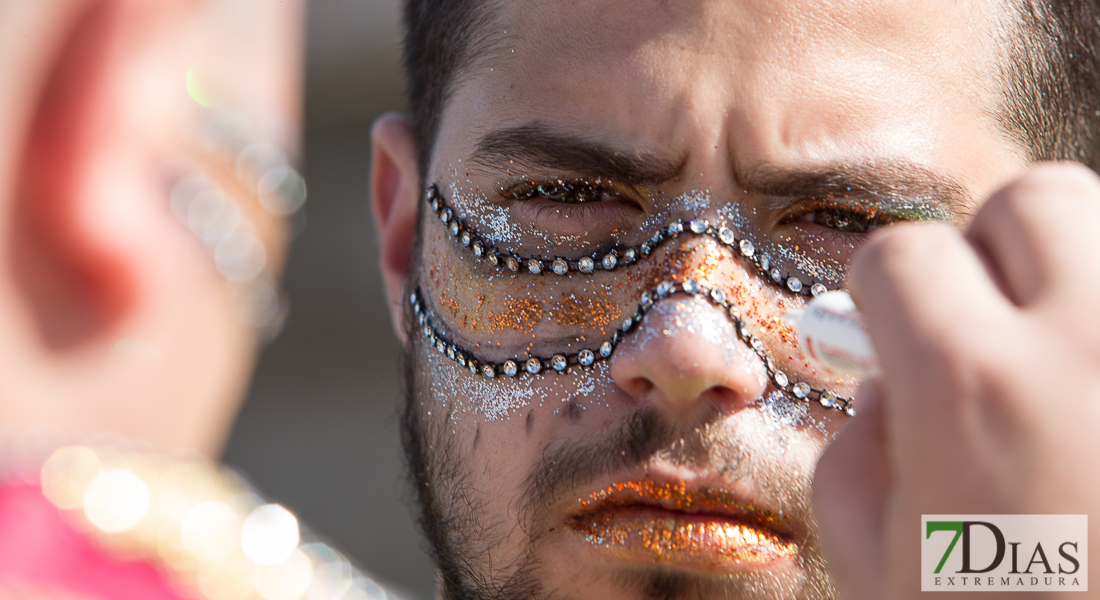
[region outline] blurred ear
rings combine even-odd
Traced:
[[[406,342],[402,320],[404,312],[404,296],[410,274],[411,260],[416,234],[420,188],[416,146],[413,129],[406,119],[399,114],[389,113],[378,118],[372,129],[373,155],[371,178],[371,193],[374,218],[380,241],[380,264],[393,324],[399,339]]]
[[[118,200],[107,197],[103,173],[120,173],[109,164],[118,158],[108,139],[125,135],[125,125],[110,121],[108,107],[120,68],[120,35],[129,17],[117,2],[86,2],[60,44],[34,106],[22,153],[23,159],[15,192],[10,233],[12,273],[16,286],[47,345],[56,348],[78,345],[110,327],[133,305],[136,285],[132,264],[127,260],[125,223],[112,220],[119,214]]]

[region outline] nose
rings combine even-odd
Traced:
[[[758,356],[739,339],[734,324],[723,310],[696,296],[678,294],[664,299],[647,312],[638,328],[617,347],[611,361],[610,374],[613,380],[638,403],[650,403],[677,419],[689,419],[692,415],[717,408],[724,413],[731,413],[750,404],[763,394],[767,386],[767,373]]]

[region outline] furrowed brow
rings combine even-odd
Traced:
[[[811,170],[785,170],[766,165],[747,168],[737,174],[738,182],[746,192],[773,197],[839,198],[846,197],[869,200],[906,199],[940,209],[947,214],[960,215],[968,213],[974,203],[966,188],[950,176],[914,163],[892,160],[853,164],[839,164]]]
[[[492,131],[482,137],[469,161],[488,168],[498,168],[502,165],[515,164],[525,167],[546,169],[568,174],[608,177],[635,184],[657,184],[673,179],[682,171],[686,158],[672,158],[639,152],[629,152],[613,146],[581,136],[547,127],[541,124],[529,124]]]

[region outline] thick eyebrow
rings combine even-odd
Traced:
[[[683,169],[687,157],[674,158],[639,152],[629,151],[595,140],[552,128],[543,124],[534,123],[490,131],[481,138],[469,161],[490,168],[496,168],[510,163],[559,171],[563,173],[604,176],[635,184],[658,184],[675,178]]]
[[[734,166],[734,177],[745,192],[768,197],[839,198],[844,197],[874,201],[893,199],[913,201],[950,215],[966,215],[973,206],[973,200],[963,185],[949,175],[903,159],[876,159],[865,162],[845,163],[805,169],[788,169],[766,164]],[[660,184],[676,178],[683,170],[688,157],[669,157],[638,151],[629,151],[612,145],[538,122],[491,130],[480,139],[468,161],[492,169],[509,164],[553,170],[563,173],[604,176],[635,184]]]
[[[959,215],[967,213],[974,203],[965,187],[951,176],[905,160],[877,160],[864,163],[832,165],[810,170],[788,170],[769,165],[761,165],[740,169],[736,174],[738,182],[746,192],[770,197],[837,198],[846,197],[871,201],[894,199],[908,200],[942,210],[947,214]]]

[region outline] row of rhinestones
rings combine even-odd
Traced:
[[[574,272],[591,275],[598,267],[608,272],[630,264],[649,255],[662,244],[686,232],[707,236],[728,247],[750,262],[767,281],[794,293],[815,297],[829,290],[820,281],[807,285],[797,276],[783,274],[777,267],[773,267],[768,257],[757,252],[753,243],[747,239],[738,239],[730,228],[723,226],[717,227],[706,220],[674,221],[653,235],[650,239],[639,246],[611,250],[602,256],[596,255],[573,259],[559,257],[551,260],[532,257],[521,257],[511,253],[502,253],[484,239],[461,219],[433,184],[428,190],[426,198],[431,209],[461,245],[469,249],[477,258],[485,260],[499,269],[541,275],[550,273],[561,276]]]
[[[509,359],[499,363],[477,359],[471,352],[450,341],[432,323],[419,288],[410,295],[410,302],[423,338],[441,353],[473,373],[491,379],[501,375],[516,377],[527,374],[536,375],[544,370],[565,373],[575,366],[587,368],[610,358],[623,336],[639,326],[643,317],[659,300],[680,292],[704,299],[721,308],[732,321],[741,340],[748,345],[763,362],[770,380],[777,389],[787,392],[803,402],[817,401],[821,406],[855,416],[855,411],[853,402],[825,389],[817,389],[804,382],[792,382],[784,371],[778,369],[759,337],[752,335],[737,306],[729,301],[723,290],[706,286],[694,280],[686,280],[681,284],[665,281],[652,290],[644,292],[634,314],[623,321],[612,337],[600,344],[596,350],[583,349],[575,353],[565,354],[559,353],[547,358]]]

